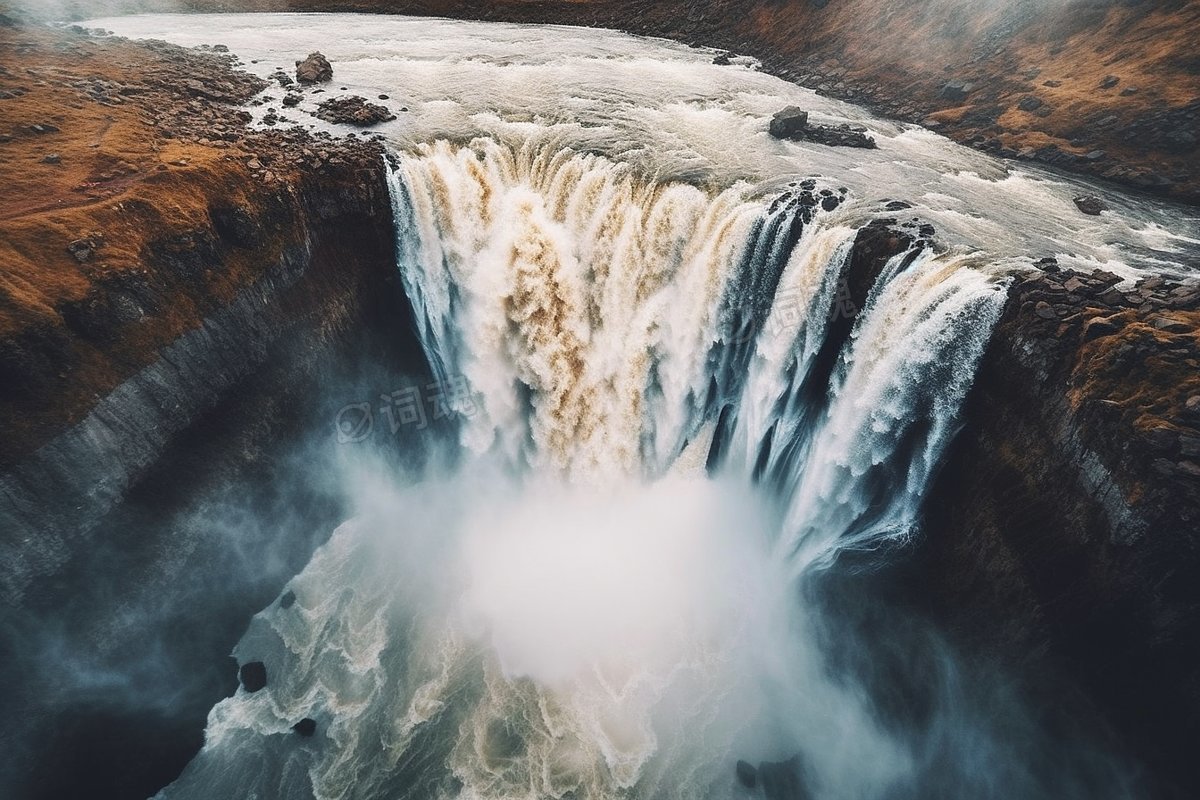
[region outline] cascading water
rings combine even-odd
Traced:
[[[832,670],[814,580],[839,568],[841,555],[901,542],[908,536],[1004,299],[1006,254],[1069,249],[1071,263],[1131,271],[1137,258],[1159,259],[1182,239],[1132,205],[1104,227],[1048,224],[1035,213],[1069,201],[1071,188],[1004,167],[927,134],[871,119],[845,105],[803,94],[818,113],[870,123],[881,149],[852,157],[815,146],[775,143],[761,131],[763,117],[802,92],[749,69],[714,67],[708,53],[606,33],[416,21],[282,16],[207,18],[198,33],[177,22],[103,20],[117,30],[220,39],[264,68],[285,57],[266,42],[274,25],[297,51],[323,47],[349,85],[412,94],[413,117],[387,130],[397,166],[389,171],[399,268],[426,355],[439,382],[464,386],[471,411],[455,421],[456,467],[413,486],[355,458],[350,491],[360,508],[289,585],[290,598],[259,613],[235,652],[240,662],[264,661],[270,680],[264,692],[239,692],[212,709],[203,750],[164,797],[491,798],[730,797],[735,760],[797,758],[795,798],[1125,796],[1113,768],[1079,784],[1068,765],[1037,771],[965,707],[952,665],[928,677],[954,708],[907,732],[881,713],[870,688]],[[865,297],[847,295],[855,236],[884,206],[878,184],[914,194],[949,246],[920,243],[888,260]],[[301,740],[289,731],[302,717],[316,720],[316,736]]]
[[[746,183],[713,193],[686,184],[649,182],[603,157],[477,140],[466,147],[439,142],[403,157],[391,177],[401,272],[430,362],[441,379],[465,378],[477,413],[461,420],[461,444],[474,455],[460,475],[420,488],[426,521],[405,510],[401,530],[377,509],[344,526],[292,586],[297,604],[263,612],[238,650],[243,659],[265,658],[281,678],[268,695],[238,695],[213,710],[206,749],[168,796],[225,788],[276,795],[280,785],[320,797],[437,796],[514,797],[709,796],[729,791],[731,753],[805,754],[812,787],[831,796],[876,796],[904,776],[909,755],[878,728],[863,700],[828,677],[791,587],[807,570],[833,562],[839,549],[905,535],[1003,300],[1003,285],[952,256],[917,250],[890,262],[845,341],[818,407],[800,392],[831,323],[855,231],[817,208],[813,187],[763,199]],[[301,755],[277,734],[305,715],[318,719],[329,737],[321,752]],[[267,758],[281,773],[229,769],[233,751]],[[713,459],[717,428],[728,428],[724,457]]]

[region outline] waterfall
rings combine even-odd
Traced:
[[[954,429],[956,416],[1003,303],[1003,284],[970,266],[970,257],[922,248],[895,256],[885,267],[861,310],[844,293],[845,273],[856,231],[804,197],[820,198],[815,181],[763,199],[746,183],[711,193],[690,185],[649,181],[602,157],[528,146],[515,151],[482,138],[463,148],[442,142],[424,147],[390,174],[402,278],[416,309],[421,343],[441,380],[464,377],[481,412],[464,421],[461,443],[478,454],[500,453],[510,467],[550,468],[580,478],[663,475],[687,445],[707,429],[724,471],[767,481],[790,504],[780,545],[800,564],[829,559],[843,546],[869,547],[884,537],[903,537],[911,529],[925,485]],[[837,359],[830,369],[819,368],[823,349]],[[837,318],[851,325],[836,340]]]
[[[409,486],[367,467],[355,472],[359,514],[340,528],[287,589],[295,600],[257,615],[234,655],[268,664],[269,691],[235,694],[210,713],[205,748],[163,796],[574,798],[729,797],[734,758],[797,759],[804,798],[920,797],[928,784],[928,740],[908,740],[883,723],[863,689],[830,673],[821,642],[822,616],[801,588],[849,550],[872,550],[907,538],[1003,303],[1006,289],[976,253],[917,244],[887,260],[865,296],[848,289],[861,215],[846,193],[813,178],[768,191],[746,182],[715,186],[663,179],[601,155],[531,141],[516,147],[483,136],[468,142],[436,141],[399,153],[389,174],[399,275],[412,305],[417,335],[438,382],[460,386],[466,404],[451,432],[465,456],[454,469]],[[974,776],[980,759],[1006,763],[999,746],[970,727],[959,752],[955,775]],[[315,719],[318,735],[300,743],[289,730],[301,718]],[[977,793],[995,778],[951,779],[955,792]]]

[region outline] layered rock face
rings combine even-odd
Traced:
[[[1036,671],[1060,670],[1082,685],[1127,743],[1171,784],[1160,789],[1167,796],[1194,796],[1200,777],[1190,746],[1200,732],[1200,436],[1200,282],[1147,278],[1131,289],[1117,289],[1118,276],[1057,271],[1015,283],[1008,307],[982,363],[965,412],[964,426],[926,503],[927,520],[914,560],[920,564],[919,594],[933,615],[949,624],[965,642]]]
[[[23,54],[29,72],[1,74],[8,131],[0,153],[12,192],[0,207],[0,239],[6,266],[0,287],[0,415],[4,448],[0,458],[1,598],[17,603],[30,582],[64,564],[79,538],[149,472],[175,437],[230,398],[263,364],[285,362],[301,372],[324,356],[347,328],[363,325],[364,303],[392,291],[393,233],[380,146],[366,142],[247,130],[240,105],[261,86],[255,78],[229,70],[226,57],[157,45],[92,40],[70,33],[9,26],[0,30],[0,47]]]

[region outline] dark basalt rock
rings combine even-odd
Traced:
[[[267,683],[267,675],[265,664],[259,660],[253,662],[249,662],[241,666],[238,674],[239,680],[245,690],[250,693],[256,692],[266,687]]]
[[[1108,207],[1101,198],[1094,195],[1083,195],[1074,198],[1074,202],[1081,212],[1088,215],[1098,216],[1104,211],[1108,210]]]
[[[314,52],[302,61],[296,61],[296,79],[303,84],[310,84],[330,82],[333,76],[333,69],[327,58],[319,52]]]
[[[793,106],[784,109],[773,116],[769,126],[769,134],[776,138],[789,138],[808,127],[808,112]]]
[[[843,124],[830,126],[810,124],[807,112],[797,107],[789,107],[773,115],[768,129],[771,136],[780,139],[799,140],[808,141],[829,146],[841,146],[873,149],[877,146],[873,138],[867,135],[864,128],[848,124]]]
[[[395,115],[386,107],[372,103],[359,96],[351,96],[330,99],[321,103],[316,114],[318,118],[328,122],[354,125],[360,127],[368,127],[375,124],[395,120]]]
[[[281,597],[279,603],[280,607],[285,610],[291,608],[294,604],[296,600],[296,594],[291,590],[287,590]]]
[[[310,718],[304,718],[292,726],[293,731],[303,737],[310,737],[315,734],[317,725],[316,721]]]

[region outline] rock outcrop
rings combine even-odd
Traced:
[[[299,83],[308,85],[320,83],[332,82],[333,74],[332,66],[326,57],[319,52],[314,52],[305,59],[296,63],[296,79]]]
[[[815,125],[810,123],[808,113],[797,107],[789,107],[775,114],[770,121],[768,131],[774,138],[809,141],[830,146],[840,146],[873,149],[877,146],[873,138],[867,135],[864,127],[848,124],[830,125]]]

